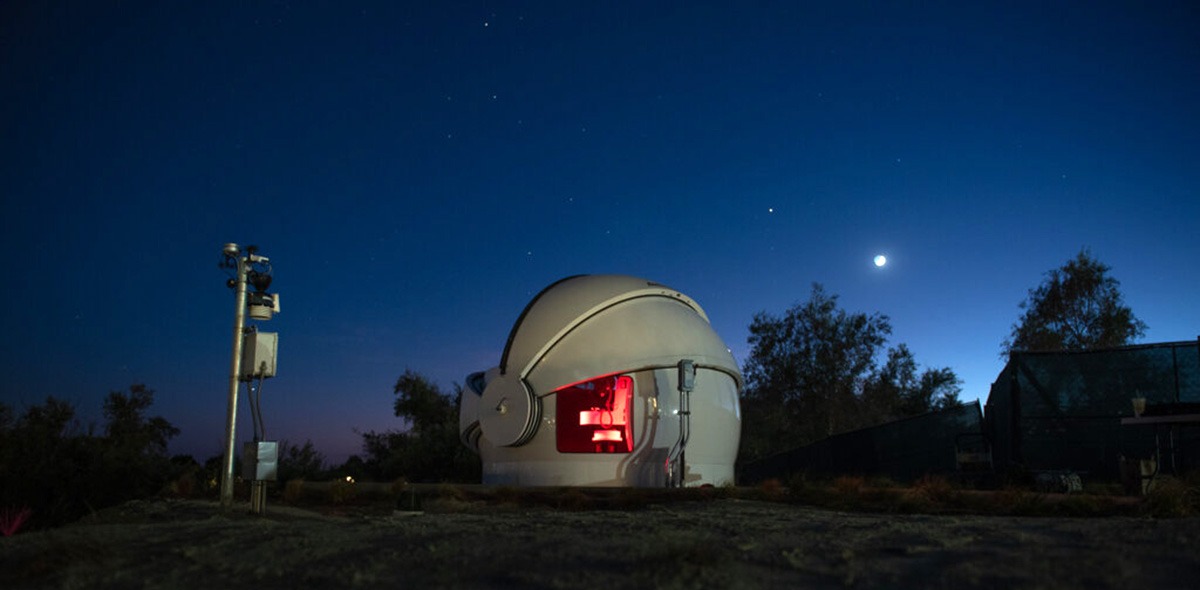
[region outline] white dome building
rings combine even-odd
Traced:
[[[547,287],[528,304],[512,329],[498,367],[468,376],[460,407],[460,434],[464,443],[482,456],[484,483],[526,486],[635,486],[644,487],[718,485],[732,483],[741,427],[739,401],[742,378],[730,351],[712,329],[702,308],[687,296],[668,287],[639,278],[617,275],[585,275],[566,278]]]

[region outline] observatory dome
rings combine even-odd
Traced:
[[[739,394],[743,380],[731,353],[712,328],[703,309],[689,297],[669,287],[643,279],[620,275],[582,275],[559,280],[534,297],[515,322],[497,367],[468,377],[460,407],[460,433],[465,444],[481,454],[485,482],[515,485],[698,485],[731,482],[740,431]]]

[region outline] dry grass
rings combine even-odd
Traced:
[[[1200,515],[1200,472],[1193,472],[1187,478],[1159,477],[1147,495],[1143,507],[1145,514],[1158,518],[1190,517]]]
[[[1031,519],[958,516],[947,518],[827,510],[796,504],[790,488],[778,502],[763,502],[764,487],[657,490],[557,488],[499,490],[482,486],[414,485],[400,488],[425,504],[425,514],[397,514],[396,503],[370,497],[371,482],[362,482],[353,502],[332,508],[326,481],[317,510],[277,506],[264,517],[221,508],[216,501],[174,500],[131,503],[101,512],[85,523],[2,540],[0,588],[177,588],[196,584],[264,587],[479,588],[569,588],[580,587],[687,588],[961,588],[1050,587],[1071,590],[1140,587],[1179,587],[1179,580],[1195,579],[1195,519]],[[969,502],[982,495],[934,481],[909,486],[868,479],[859,489],[859,498],[898,507],[906,497]],[[805,481],[798,491],[838,499],[832,481]],[[1012,491],[1009,498],[1024,501],[1039,496]],[[644,503],[635,511],[604,508]],[[764,488],[769,495],[780,491],[773,483]]]
[[[778,501],[783,499],[787,491],[781,482],[777,479],[769,479],[764,481],[759,485],[758,489],[761,499],[771,501]]]
[[[854,497],[860,494],[866,485],[866,479],[860,476],[838,476],[833,480],[832,485],[834,491],[838,494],[845,497]]]
[[[772,478],[752,487],[717,487],[674,489],[644,488],[532,488],[447,484],[410,484],[402,479],[389,483],[317,482],[291,481],[280,491],[280,499],[287,504],[380,512],[390,510],[448,513],[547,509],[567,512],[601,510],[639,510],[656,505],[684,502],[704,502],[726,498],[795,504],[853,512],[911,514],[969,514],[1062,517],[1093,517],[1131,515],[1170,518],[1200,515],[1200,473],[1184,479],[1161,478],[1150,495],[1143,498],[1119,495],[1120,487],[1091,485],[1081,494],[1042,493],[1031,486],[1011,485],[1000,490],[984,491],[972,489],[944,477],[928,476],[906,485],[886,479],[849,476],[820,479],[797,473],[784,482]]]
[[[943,477],[925,477],[905,486],[886,479],[870,479],[854,476],[842,476],[827,480],[813,479],[801,473],[790,478],[782,501],[812,506],[856,512],[1084,517],[1146,514],[1160,516],[1179,516],[1200,514],[1195,508],[1198,486],[1190,486],[1190,496],[1177,489],[1164,488],[1162,499],[1144,499],[1121,496],[1117,487],[1094,487],[1085,494],[1043,494],[1028,486],[1010,486],[1000,490],[985,491],[975,490]],[[775,490],[773,482],[749,492],[756,499],[770,499],[763,489]],[[1146,511],[1147,506],[1156,507],[1151,511]]]

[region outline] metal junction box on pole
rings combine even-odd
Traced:
[[[273,481],[277,480],[278,460],[278,443],[273,441],[244,442],[243,451],[243,479],[254,481]]]
[[[276,361],[278,338],[278,334],[274,333],[253,331],[246,334],[242,351],[241,380],[246,381],[256,379],[273,377],[276,372]]]

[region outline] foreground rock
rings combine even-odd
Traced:
[[[272,505],[265,518],[246,515],[243,507],[224,513],[215,503],[195,501],[142,502],[60,529],[0,538],[0,588],[414,588],[756,588],[760,587],[833,588],[857,587],[960,588],[1188,588],[1200,579],[1200,519],[1157,520],[1122,517],[1087,519],[856,514],[742,499],[654,505],[638,510],[563,511],[492,506],[482,511],[331,515]]]

